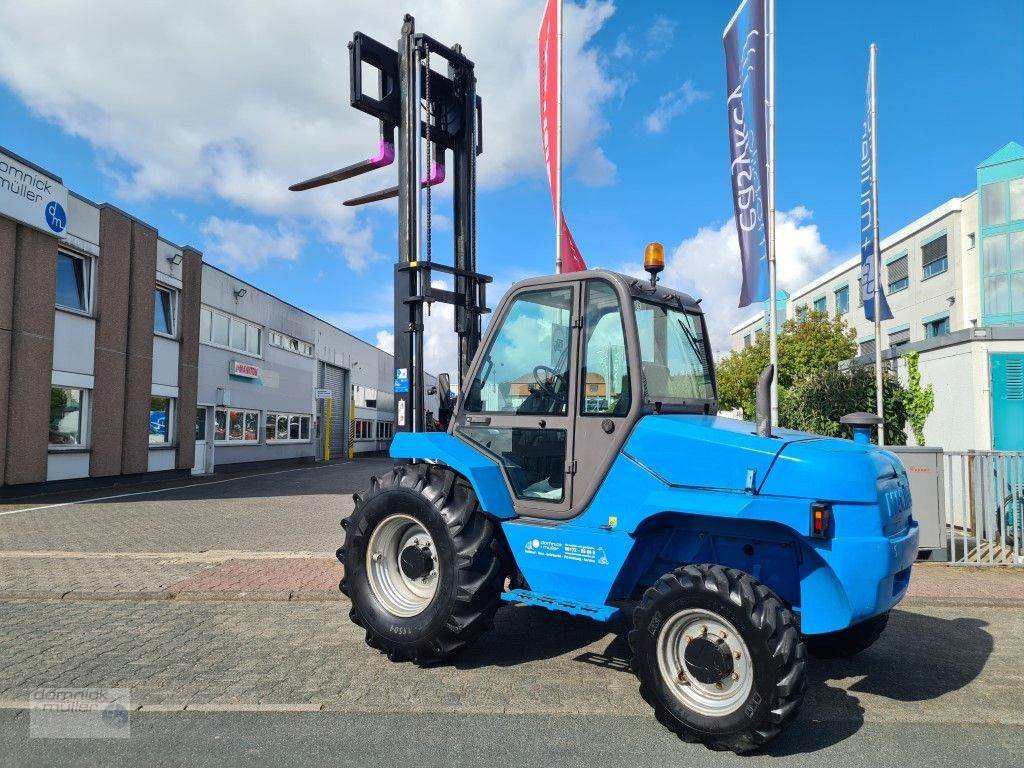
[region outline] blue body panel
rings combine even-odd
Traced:
[[[834,632],[888,610],[904,596],[917,550],[917,524],[912,520],[907,475],[895,455],[873,447],[782,430],[772,439],[755,437],[752,424],[718,417],[665,415],[641,418],[585,511],[568,521],[516,518],[501,470],[492,459],[451,435],[435,433],[395,436],[392,456],[435,460],[450,466],[471,481],[485,511],[501,520],[508,545],[536,600],[592,607],[634,597],[664,573],[685,563],[712,562],[744,570],[773,589],[801,615],[802,629],[807,634]],[[817,500],[833,502],[833,528],[829,539],[811,536],[810,502]]]

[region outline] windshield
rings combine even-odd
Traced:
[[[650,401],[691,400],[713,400],[715,396],[713,383],[708,363],[700,315],[661,305],[635,299],[634,307],[639,337],[645,394]]]

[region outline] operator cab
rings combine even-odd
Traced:
[[[523,516],[564,519],[583,511],[638,418],[655,414],[716,414],[717,398],[711,354],[703,314],[698,303],[688,295],[662,287],[654,281],[599,269],[524,280],[514,285],[499,306],[468,374],[469,385],[452,420],[451,433],[494,456],[502,467],[518,512]]]

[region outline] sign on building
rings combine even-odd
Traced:
[[[325,388],[316,388],[314,391],[314,398],[317,400],[324,400],[331,399],[333,394],[331,389]]]
[[[60,182],[35,168],[0,151],[0,214],[52,235],[62,235],[67,227],[68,191]]]
[[[243,378],[256,379],[260,377],[260,366],[250,363],[232,360],[229,369],[230,375]]]

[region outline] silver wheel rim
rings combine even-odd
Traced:
[[[436,547],[433,539],[421,523],[413,517],[403,514],[394,514],[384,519],[374,530],[369,540],[366,557],[366,567],[369,585],[374,596],[382,607],[396,617],[410,617],[419,614],[430,604],[437,590],[438,572]],[[434,562],[434,569],[422,578],[412,579],[404,573],[400,564],[400,555],[407,546],[415,546],[427,549]]]
[[[748,698],[753,685],[753,667],[746,644],[733,625],[722,617],[704,609],[683,609],[668,619],[660,631],[657,641],[657,656],[659,671],[668,689],[683,706],[702,715],[722,718],[738,710]],[[696,679],[687,667],[684,656],[687,644],[700,636],[713,637],[722,641],[732,654],[733,672],[717,683],[703,683]]]

